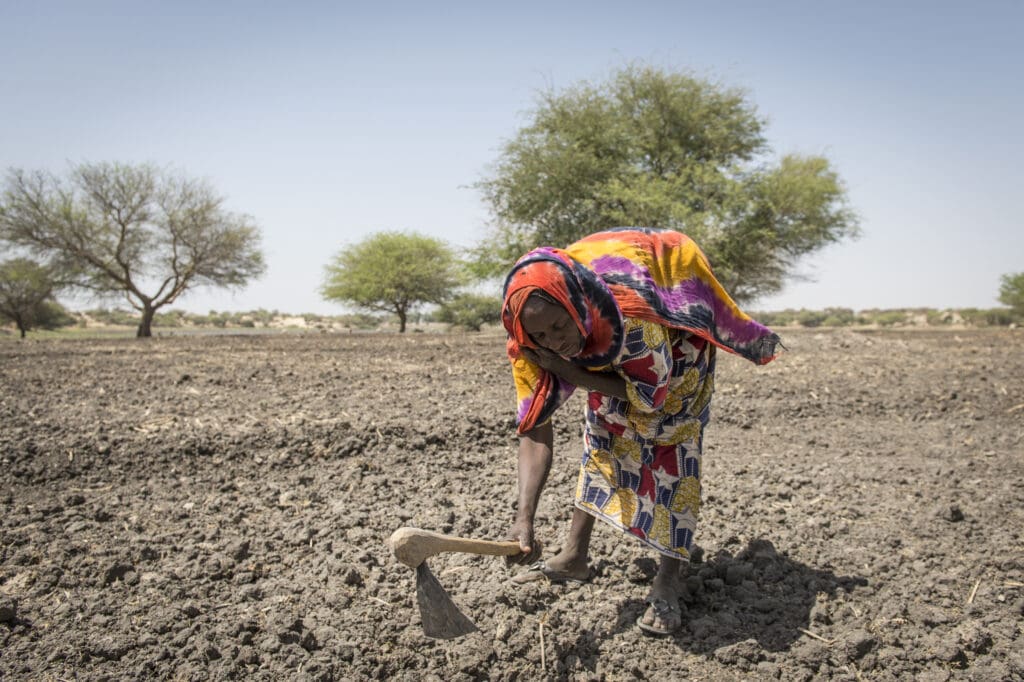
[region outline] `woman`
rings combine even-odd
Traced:
[[[666,635],[681,627],[679,568],[689,556],[699,509],[702,442],[712,391],[717,346],[762,364],[774,359],[778,336],[743,313],[715,279],[703,253],[690,238],[674,231],[624,228],[593,234],[562,250],[544,247],[527,253],[512,269],[505,282],[503,312],[518,399],[518,509],[509,537],[520,541],[522,552],[510,561],[533,566],[513,580],[583,581],[589,578],[588,547],[595,518],[599,518],[660,552],[660,565],[647,599],[650,606],[636,623],[645,631]],[[568,541],[554,557],[534,564],[541,551],[534,538],[534,515],[552,461],[553,433],[550,418],[577,386],[589,391],[585,417],[584,448]]]

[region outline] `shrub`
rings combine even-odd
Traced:
[[[263,327],[268,327],[275,317],[279,316],[278,310],[270,311],[261,308],[250,312],[249,315],[255,323]]]
[[[808,327],[817,327],[821,325],[828,316],[822,311],[805,310],[801,309],[797,316],[797,320],[801,326]]]
[[[1006,308],[983,309],[970,308],[959,311],[966,323],[972,326],[984,327],[989,326],[1008,326],[1014,323],[1020,323],[1024,316],[1017,314],[1012,309]]]
[[[848,326],[859,323],[861,318],[858,318],[852,309],[846,308],[833,308],[826,308],[824,312],[826,316],[822,323],[823,326],[837,327],[844,326]]]
[[[474,331],[479,331],[484,324],[500,322],[501,307],[502,301],[496,297],[473,294],[460,294],[440,307],[435,317],[440,321],[456,327],[460,327]]]
[[[137,326],[139,322],[139,314],[133,311],[118,309],[109,310],[104,308],[86,311],[90,318],[102,324],[117,326]]]
[[[986,311],[985,319],[988,324],[992,326],[1008,326],[1016,321],[1016,316],[1013,310],[1008,308],[995,308]]]
[[[796,324],[799,312],[790,308],[783,311],[761,312],[752,314],[753,318],[769,327],[781,327]]]
[[[899,310],[887,310],[885,311],[880,311],[874,318],[874,322],[881,326],[892,326],[905,323],[907,320],[907,315],[905,311]]]
[[[36,310],[36,325],[40,328],[50,330],[77,325],[77,319],[66,310],[63,306],[56,302],[52,301],[45,301],[40,304]]]
[[[352,313],[354,314],[344,315],[338,318],[341,323],[348,327],[365,330],[377,328],[383,320],[382,316],[376,315],[369,313]]]
[[[159,312],[155,313],[152,324],[156,327],[182,327],[187,315],[184,311],[170,310],[165,312]]]

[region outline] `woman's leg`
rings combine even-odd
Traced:
[[[677,396],[683,403],[684,410],[673,414],[662,426],[669,434],[679,429],[691,429],[697,425],[696,438],[691,442],[676,441],[676,458],[675,467],[680,477],[676,482],[668,512],[674,515],[673,528],[685,532],[682,536],[672,537],[672,550],[689,552],[700,508],[700,484],[703,432],[708,420],[710,402],[714,387],[716,348],[710,343],[700,340],[698,357],[695,361],[674,368],[674,376],[682,377],[689,368],[697,367],[699,380],[697,386],[691,388],[692,396],[684,393]],[[680,577],[683,559],[662,554],[658,572],[653,581],[647,600],[651,605],[637,623],[646,629],[664,634],[678,630],[682,623],[680,599],[683,595],[683,582]],[[675,387],[681,391],[682,383]],[[687,339],[684,345],[692,345]],[[675,513],[681,509],[685,514]]]
[[[560,552],[545,562],[552,571],[563,573],[570,578],[586,579],[589,575],[588,549],[595,518],[579,508],[574,508],[569,534],[565,544]]]

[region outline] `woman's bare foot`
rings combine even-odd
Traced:
[[[525,583],[545,578],[552,582],[586,582],[592,577],[588,557],[589,542],[595,518],[579,508],[575,508],[568,537],[561,551],[546,561],[537,562],[526,571],[512,578],[513,583]]]
[[[557,554],[546,561],[548,568],[566,576],[578,580],[584,580],[590,578],[590,569],[588,558],[584,555],[573,553],[563,549]]]
[[[567,581],[580,582],[587,582],[591,576],[589,562],[585,556],[564,549],[549,559],[536,563],[526,571],[511,579],[516,583],[525,583],[545,578],[552,582],[563,582]]]

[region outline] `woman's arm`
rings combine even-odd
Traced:
[[[526,358],[546,370],[552,372],[564,380],[578,387],[624,400],[628,399],[625,380],[615,372],[596,372],[590,371],[576,365],[553,352],[542,348],[532,349],[523,348],[522,351]]]
[[[530,430],[521,437],[518,455],[518,501],[516,517],[509,535],[511,539],[519,540],[522,554],[507,557],[509,562],[521,564],[532,563],[540,556],[541,547],[534,537],[534,519],[541,494],[551,467],[553,448],[553,429],[550,421]]]

